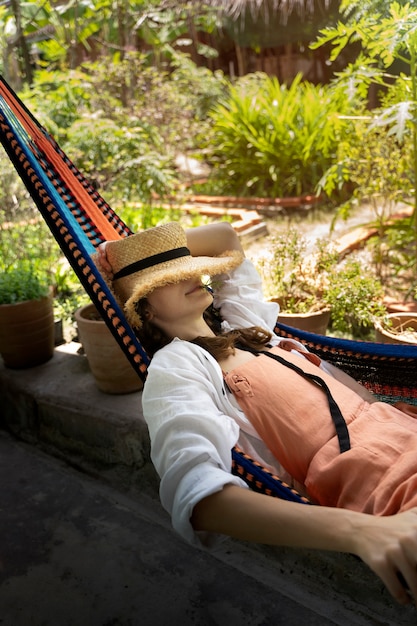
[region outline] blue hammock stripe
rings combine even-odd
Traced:
[[[275,497],[303,504],[311,504],[310,500],[300,494],[294,489],[245,453],[236,446],[232,449],[232,473],[244,480],[253,491]]]

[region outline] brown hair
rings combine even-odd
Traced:
[[[224,359],[234,353],[236,345],[240,343],[245,346],[257,350],[262,349],[271,339],[272,333],[262,328],[257,326],[241,329],[232,330],[223,334],[221,332],[221,321],[219,310],[214,308],[212,305],[204,312],[204,319],[216,335],[215,337],[196,337],[192,342],[208,351],[217,361]],[[136,333],[147,353],[151,357],[160,349],[171,342],[172,338],[167,335],[147,318],[146,312],[149,306],[146,298],[142,298],[136,304],[136,311],[143,321],[141,329],[136,329]]]
[[[235,348],[239,344],[255,350],[262,350],[271,338],[272,334],[269,331],[257,326],[247,328],[233,330],[224,334],[213,337],[197,337],[192,342],[207,350],[217,361],[224,359],[234,353]]]

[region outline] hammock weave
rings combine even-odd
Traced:
[[[118,239],[133,233],[67,157],[50,134],[37,121],[5,81],[0,76],[0,140],[40,212],[81,283],[139,377],[145,381],[149,358],[126,319],[124,314],[91,258],[97,246],[103,241]],[[346,371],[383,399],[393,403],[400,400],[417,404],[417,346],[401,346],[341,340],[308,333],[278,324],[275,331],[280,335],[297,339],[322,358],[332,362]],[[253,490],[300,503],[309,503],[306,499],[235,446],[232,452],[232,472],[244,479]]]
[[[316,354],[322,359],[332,363],[363,384],[366,388],[377,396],[379,400],[391,403],[402,401],[417,405],[417,345],[407,344],[387,344],[372,342],[356,341],[319,335],[299,330],[277,323],[276,331],[279,335],[301,341],[308,349]]]

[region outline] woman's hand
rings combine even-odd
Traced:
[[[102,243],[97,247],[98,260],[97,260],[100,266],[109,276],[111,279],[113,276],[113,270],[111,265],[107,257],[106,247],[108,242],[106,241]]]
[[[368,517],[368,524],[362,525],[354,540],[358,546],[355,552],[382,580],[393,597],[401,604],[407,604],[413,601],[417,606],[417,507],[408,511],[387,517]]]

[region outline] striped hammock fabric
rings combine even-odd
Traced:
[[[37,121],[5,81],[0,76],[0,140],[44,219],[82,284],[137,374],[144,382],[149,358],[126,319],[123,312],[90,257],[101,242],[121,238],[132,234],[129,229],[64,153],[50,134]],[[297,339],[322,358],[342,368],[383,399],[393,403],[400,400],[417,404],[417,346],[389,345],[336,339],[308,333],[278,324],[275,331],[280,335]],[[232,471],[243,478],[252,489],[272,496],[303,503],[308,501],[237,448],[232,451]]]

